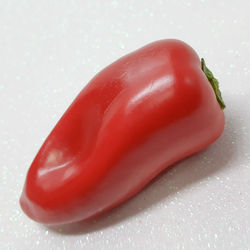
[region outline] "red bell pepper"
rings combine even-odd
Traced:
[[[223,132],[225,120],[223,111],[224,105],[218,86],[218,82],[207,68],[203,59],[201,61],[194,50],[183,42],[173,39],[157,41],[123,57],[110,65],[95,76],[76,98],[54,128],[42,146],[35,158],[28,172],[20,203],[23,210],[28,216],[38,222],[52,224],[69,223],[89,218],[108,210],[135,195],[159,173],[172,164],[206,147],[216,140]]]

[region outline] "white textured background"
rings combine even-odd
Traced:
[[[0,160],[0,249],[82,249],[174,249],[250,249],[250,91],[250,0],[244,0],[162,1],[158,0],[118,1],[95,0],[83,1],[50,1],[0,0]],[[208,66],[219,80],[226,105],[226,126],[223,136],[209,148],[179,163],[164,173],[136,197],[96,220],[67,226],[50,228],[36,223],[27,218],[20,209],[18,201],[27,170],[42,143],[62,114],[85,84],[101,69],[121,56],[150,42],[164,38],[178,38],[190,44],[206,61]]]

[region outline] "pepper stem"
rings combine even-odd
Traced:
[[[217,100],[222,110],[226,107],[224,102],[222,98],[221,91],[219,89],[219,84],[218,80],[214,77],[212,73],[207,67],[205,63],[205,61],[202,57],[201,62],[201,67],[206,76],[210,83],[215,93],[216,97]]]

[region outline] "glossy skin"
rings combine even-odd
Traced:
[[[141,190],[147,183],[163,170],[172,164],[204,148],[213,142],[222,134],[225,120],[223,112],[218,103],[214,92],[208,80],[202,70],[200,60],[194,50],[186,44],[177,40],[162,40],[148,45],[134,52],[123,57],[106,68],[94,77],[80,93],[62,117],[44,143],[34,160],[28,172],[20,203],[22,208],[27,215],[38,222],[52,224],[68,223],[83,220],[103,212],[117,205],[131,197]]]

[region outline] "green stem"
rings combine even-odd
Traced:
[[[202,57],[201,62],[201,67],[206,76],[210,83],[215,93],[216,97],[217,100],[220,105],[220,106],[222,110],[226,107],[221,95],[221,91],[219,89],[219,84],[218,80],[214,77],[212,73],[207,67],[205,63],[205,61]]]

